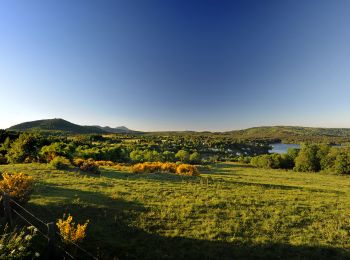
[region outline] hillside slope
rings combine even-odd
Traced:
[[[342,142],[350,142],[350,128],[322,128],[310,127],[288,126],[264,126],[262,127],[255,127],[242,130],[238,130],[227,132],[229,134],[233,137],[240,139],[276,139],[288,142],[315,141]]]
[[[26,122],[12,126],[7,130],[20,131],[60,131],[68,133],[80,134],[97,133],[108,133],[98,127],[92,126],[83,126],[75,124],[72,123],[63,119],[56,118],[54,119],[48,119]]]

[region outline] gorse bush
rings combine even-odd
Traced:
[[[139,163],[132,166],[131,171],[134,173],[152,173],[161,172],[161,168],[162,164],[161,162],[147,162],[143,163]]]
[[[83,164],[85,160],[80,158],[77,158],[73,160],[73,165],[77,167],[79,167]]]
[[[79,159],[75,159],[73,162],[74,166],[78,167],[81,170],[85,172],[88,172],[96,174],[100,174],[99,167],[99,165],[91,158],[87,160]]]
[[[31,251],[32,245],[32,239],[36,236],[37,232],[36,228],[32,226],[25,228],[19,230],[9,231],[9,228],[5,227],[4,234],[0,235],[0,259],[32,259],[40,257],[40,253]]]
[[[193,165],[186,164],[182,164],[178,166],[176,170],[176,174],[182,175],[195,176],[199,175],[199,173],[197,167]]]
[[[33,192],[33,188],[34,182],[32,177],[24,174],[22,173],[15,173],[11,174],[6,172],[2,174],[2,178],[3,178],[0,182],[0,191],[9,194],[10,197],[22,205],[29,201],[31,193]]]
[[[78,224],[76,225],[73,221],[73,217],[69,214],[66,220],[64,215],[63,218],[58,220],[56,224],[58,228],[59,232],[62,237],[63,242],[68,243],[72,242],[75,243],[81,242],[86,236],[86,231],[89,221],[88,219],[84,224]]]
[[[176,163],[166,162],[167,163],[162,163],[161,167],[161,171],[163,172],[176,173],[177,165]]]
[[[154,162],[147,162],[143,163],[140,163],[136,164],[131,167],[131,171],[134,173],[174,173],[182,175],[192,175],[190,176],[198,175],[198,171],[197,167],[192,165],[186,164],[180,164],[172,163],[166,162],[168,163]]]
[[[99,166],[107,166],[112,167],[110,166],[115,166],[116,163],[115,163],[111,161],[99,160],[101,161],[95,161],[95,164]]]

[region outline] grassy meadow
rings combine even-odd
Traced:
[[[70,213],[78,223],[89,219],[88,235],[82,246],[100,258],[107,259],[282,259],[350,259],[350,177],[346,176],[309,173],[298,173],[290,171],[258,169],[235,163],[221,163],[214,165],[210,171],[202,172],[200,177],[190,177],[165,174],[133,174],[110,168],[102,168],[101,176],[70,171],[53,170],[47,164],[28,164],[0,165],[0,171],[23,172],[32,175],[36,181],[35,189],[27,208],[46,222],[54,221],[65,213]]]

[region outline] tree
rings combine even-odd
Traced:
[[[144,160],[143,154],[141,150],[134,150],[130,153],[130,157],[131,161],[136,162],[143,162]]]
[[[295,165],[294,170],[297,171],[302,172],[306,172],[310,171],[312,172],[316,172],[320,170],[320,160],[318,156],[317,155],[318,150],[319,150],[317,145],[302,145],[302,147],[298,155],[295,160]]]
[[[27,159],[33,159],[37,157],[39,148],[40,148],[40,136],[36,134],[26,133],[24,133],[19,136],[20,137],[13,142],[12,142],[7,154],[6,155],[7,158],[10,163],[21,163],[25,161]]]
[[[180,150],[176,153],[175,157],[181,161],[182,162],[188,162],[190,158],[190,156],[188,152],[184,150]]]
[[[166,151],[164,151],[162,155],[165,162],[171,162],[175,161],[175,156],[174,152]]]
[[[202,162],[201,161],[201,155],[197,152],[195,152],[191,154],[189,158],[190,162],[194,164]]]
[[[336,173],[343,174],[348,174],[350,173],[350,169],[349,156],[346,154],[339,154],[336,158],[335,162],[334,163],[334,168],[336,172]]]

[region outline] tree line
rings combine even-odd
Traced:
[[[268,154],[256,156],[250,159],[250,164],[256,167],[272,169],[292,169],[298,172],[311,172],[328,171],[340,174],[350,174],[350,148],[346,147],[336,147],[325,144],[302,144],[300,149],[292,148],[288,149],[287,154]]]

